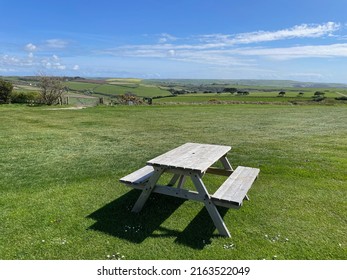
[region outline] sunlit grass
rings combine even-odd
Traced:
[[[124,256],[124,259],[345,259],[347,254],[346,243],[346,195],[347,139],[346,106],[227,105],[98,107],[79,110],[49,110],[45,107],[36,108],[0,105],[0,209],[0,259],[112,259]],[[261,168],[260,176],[249,193],[251,199],[239,210],[221,211],[232,235],[231,239],[219,237],[201,203],[154,195],[138,215],[130,211],[139,194],[119,183],[119,178],[143,166],[146,161],[186,142],[212,143],[233,146],[228,159],[234,167],[241,165]],[[205,182],[212,189],[216,189],[223,179],[210,175]]]

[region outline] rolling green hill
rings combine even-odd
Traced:
[[[112,98],[126,93],[131,93],[135,94],[140,97],[146,97],[167,96],[171,94],[166,90],[162,89],[155,85],[146,84],[142,84],[141,80],[135,79],[106,79],[108,80],[103,80],[96,83],[90,80],[82,81],[70,81],[66,82],[66,86],[68,87],[70,91],[77,91],[81,93],[96,95],[100,95]]]
[[[321,84],[283,80],[226,80],[204,79],[155,79],[149,80],[133,78],[92,78],[70,77],[63,77],[65,85],[68,90],[68,94],[72,97],[77,95],[79,98],[102,97],[109,101],[127,93],[131,93],[141,98],[156,98],[155,103],[159,104],[168,103],[223,103],[244,102],[248,103],[261,102],[269,103],[267,102],[277,103],[290,102],[295,104],[299,104],[303,102],[310,102],[316,91],[324,92],[325,103],[333,102],[336,97],[347,96],[347,84]],[[7,80],[13,82],[15,91],[19,92],[26,91],[39,91],[38,82],[38,77],[33,76],[31,77],[3,77]],[[241,92],[241,94],[222,93],[227,88],[234,88]],[[280,91],[284,91],[285,95],[279,99],[278,95]],[[247,91],[249,95],[243,95],[241,91]]]

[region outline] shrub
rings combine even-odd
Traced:
[[[342,100],[347,101],[347,96],[343,96],[339,97],[336,97],[335,100]]]
[[[37,92],[13,92],[11,95],[11,101],[14,103],[24,103],[35,102],[39,100],[40,96],[41,95]]]
[[[123,95],[119,95],[117,98],[118,104],[127,105],[139,105],[144,104],[144,103],[143,99],[137,97],[135,94],[131,93],[127,93]]]
[[[247,91],[238,90],[237,93],[237,95],[249,95],[249,92]]]
[[[237,88],[224,88],[223,91],[224,92],[234,93],[238,91]]]
[[[324,100],[326,98],[324,96],[320,95],[315,95],[317,96],[313,96],[313,101],[319,102]]]
[[[13,89],[13,84],[10,82],[6,81],[2,79],[0,79],[0,103],[9,103],[10,101],[11,94]]]

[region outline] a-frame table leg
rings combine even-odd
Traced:
[[[164,170],[165,169],[154,167],[155,171],[146,184],[144,189],[140,195],[138,199],[132,209],[132,213],[133,212],[137,213],[141,211],[144,205],[148,199],[154,188],[157,182],[162,174]]]
[[[231,165],[226,156],[226,155],[224,156],[219,159],[223,165],[223,167],[227,170],[229,170],[233,171],[233,169]]]
[[[206,208],[210,216],[220,235],[231,237],[231,236],[218,210],[211,200],[210,196],[201,178],[198,174],[193,174],[191,178],[197,190],[201,197],[201,201],[204,202]]]

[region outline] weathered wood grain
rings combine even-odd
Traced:
[[[221,200],[227,203],[230,202],[230,204],[237,205],[241,206],[243,201],[247,195],[248,190],[250,189],[253,183],[256,179],[258,175],[260,170],[256,168],[238,166],[236,169],[227,179],[221,186],[212,196],[213,200]]]
[[[207,144],[187,143],[183,145],[148,161],[147,164],[155,166],[162,166],[168,168],[186,169],[203,173],[212,165],[221,158],[226,155],[231,148],[230,146],[226,146]]]
[[[151,177],[154,172],[154,168],[151,166],[146,166],[120,179],[120,182],[128,184],[140,184],[146,181]]]

